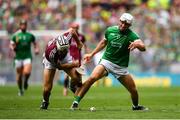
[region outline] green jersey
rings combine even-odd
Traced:
[[[19,31],[15,33],[12,37],[12,42],[16,44],[16,51],[15,49],[16,54],[15,59],[23,59],[30,58],[32,59],[31,47],[31,43],[34,42],[35,42],[35,36],[32,34],[28,32],[23,32]]]
[[[121,32],[118,26],[114,26],[107,28],[105,32],[105,39],[107,40],[107,44],[106,49],[104,53],[102,58],[108,60],[113,63],[123,67],[128,67],[129,59],[130,50],[128,48],[129,44],[135,40],[140,38],[139,37],[136,33],[135,33],[129,29],[123,32]]]

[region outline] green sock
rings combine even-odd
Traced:
[[[75,100],[73,100],[79,103],[81,101],[81,97],[79,96],[75,96]]]

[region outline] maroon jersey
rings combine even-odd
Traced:
[[[59,51],[57,50],[56,41],[58,40],[60,41],[64,39],[61,39],[65,37],[64,36],[66,37],[69,42],[71,41],[69,40],[73,37],[72,36],[69,32],[65,33],[64,34],[59,36],[56,38],[54,38],[48,42],[48,43],[45,50],[45,56],[48,61],[54,64],[56,64],[59,59],[60,61],[64,59],[66,56],[68,52],[68,49],[64,49],[63,51]]]
[[[71,41],[70,46],[69,50],[70,48],[70,54],[73,58],[73,59],[81,61],[81,56],[82,58],[81,53],[81,52],[77,46],[76,42],[75,41],[73,37],[70,41]],[[85,39],[84,35],[78,33],[78,37],[80,41],[84,44],[85,43]]]

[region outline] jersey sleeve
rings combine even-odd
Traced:
[[[109,33],[108,29],[106,29],[105,34],[104,38],[105,36],[105,40],[108,40],[108,33]]]
[[[12,44],[15,43],[16,43],[16,36],[14,35],[12,35],[10,41]]]
[[[133,42],[138,39],[139,39],[139,35],[137,33],[133,32],[131,32],[130,35],[130,41]]]
[[[35,37],[32,33],[31,35],[32,39],[31,37],[33,43],[34,41],[35,43]]]

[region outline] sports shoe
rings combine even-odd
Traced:
[[[78,109],[78,104],[75,100],[73,103],[74,104],[72,104],[70,109],[73,110],[78,110],[79,108]]]
[[[18,93],[18,96],[23,96],[24,95],[24,91],[22,90],[21,89]]]
[[[49,103],[47,102],[42,102],[41,107],[40,105],[40,109],[45,109],[45,111],[48,107]]]
[[[142,106],[138,105],[139,106],[134,106],[133,105],[132,110],[140,110],[145,111],[150,110],[146,107]]]

